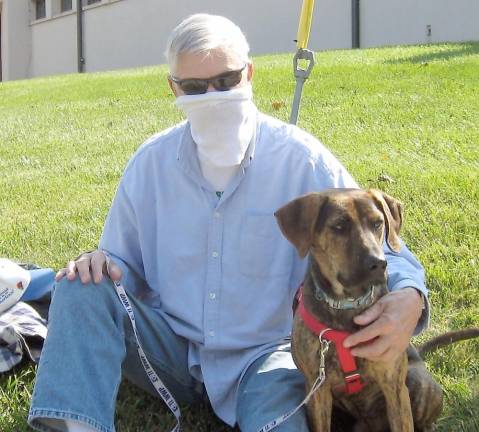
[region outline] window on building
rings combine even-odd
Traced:
[[[89,5],[101,2],[101,0],[87,0],[87,5]]]
[[[61,12],[64,12],[72,10],[72,0],[61,0]]]
[[[46,0],[35,0],[35,19],[40,20],[38,19],[42,19],[46,17]]]

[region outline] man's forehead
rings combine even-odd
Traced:
[[[175,71],[172,71],[175,77],[182,79],[185,78],[209,78],[220,74],[229,70],[235,70],[241,68],[244,64],[238,56],[233,53],[228,52],[222,48],[216,48],[206,52],[191,53],[187,52],[179,54],[176,64]]]

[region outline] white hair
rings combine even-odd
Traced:
[[[194,14],[184,20],[174,28],[168,40],[165,53],[170,68],[170,72],[175,70],[178,56],[183,53],[204,53],[207,57],[211,51],[217,48],[221,48],[228,52],[233,52],[238,58],[246,63],[249,62],[249,45],[244,34],[238,26],[228,19],[222,16],[206,14]]]

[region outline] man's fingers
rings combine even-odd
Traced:
[[[394,360],[400,354],[405,351],[421,313],[419,301],[421,299],[414,288],[406,288],[390,293],[381,298],[378,302],[355,319],[355,323],[367,326],[347,337],[343,343],[346,348],[352,347],[352,355],[378,361]],[[361,344],[371,340],[371,343]]]
[[[99,249],[95,251],[83,254],[74,261],[69,261],[66,268],[59,270],[54,278],[57,282],[66,276],[69,280],[73,281],[78,273],[81,281],[84,285],[92,281],[97,284],[101,282],[104,274],[109,275],[112,280],[119,281],[122,276],[122,271],[120,267],[111,260],[107,269],[107,261],[105,253]]]
[[[121,279],[122,275],[122,271],[120,267],[112,261],[110,261],[109,264],[107,271],[110,277],[113,281],[118,281]]]
[[[381,360],[384,355],[390,348],[390,344],[386,337],[379,337],[373,341],[362,345],[357,346],[351,349],[351,355],[358,357],[367,358],[371,360]]]
[[[354,318],[354,322],[359,325],[364,326],[369,324],[378,319],[384,310],[383,302],[379,301]]]
[[[109,276],[111,280],[115,281],[119,281],[121,279],[122,275],[122,271],[120,267],[112,260],[109,257],[106,252],[100,251],[99,252],[103,258],[103,262],[102,269],[104,274]]]
[[[97,251],[92,254],[90,267],[91,265],[91,271],[94,283],[98,284],[99,283],[100,283],[103,277],[103,271],[105,267],[106,258],[103,252],[99,251]]]
[[[378,358],[377,361],[382,361],[387,363],[391,363],[403,352],[392,348],[389,348],[389,349],[385,351],[381,357],[382,358]]]
[[[65,276],[67,272],[66,268],[63,268],[58,271],[55,276],[55,282],[59,282]]]
[[[67,279],[71,281],[75,279],[76,277],[76,272],[77,270],[75,261],[70,261],[67,263],[66,272]]]
[[[366,355],[357,356],[360,357],[366,358],[369,360],[375,362],[383,362],[390,363],[394,361],[400,353],[389,347],[385,351],[380,354],[376,356],[371,353],[371,355],[364,353],[362,353]]]
[[[349,348],[358,344],[366,342],[371,340],[383,334],[383,325],[380,320],[378,320],[366,327],[352,334],[345,339],[343,344],[345,348]]]
[[[82,256],[81,258],[76,261],[76,266],[80,279],[83,284],[87,284],[91,281],[90,268],[90,257],[88,256]]]

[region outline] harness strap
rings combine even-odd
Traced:
[[[327,326],[316,319],[306,308],[303,299],[302,285],[297,293],[298,311],[307,328],[317,335],[323,334],[323,338],[334,343],[338,357],[340,365],[344,375],[345,385],[345,391],[349,394],[353,394],[362,390],[365,384],[361,379],[354,356],[351,353],[350,349],[343,346],[343,341],[351,334],[343,331],[328,328]]]

